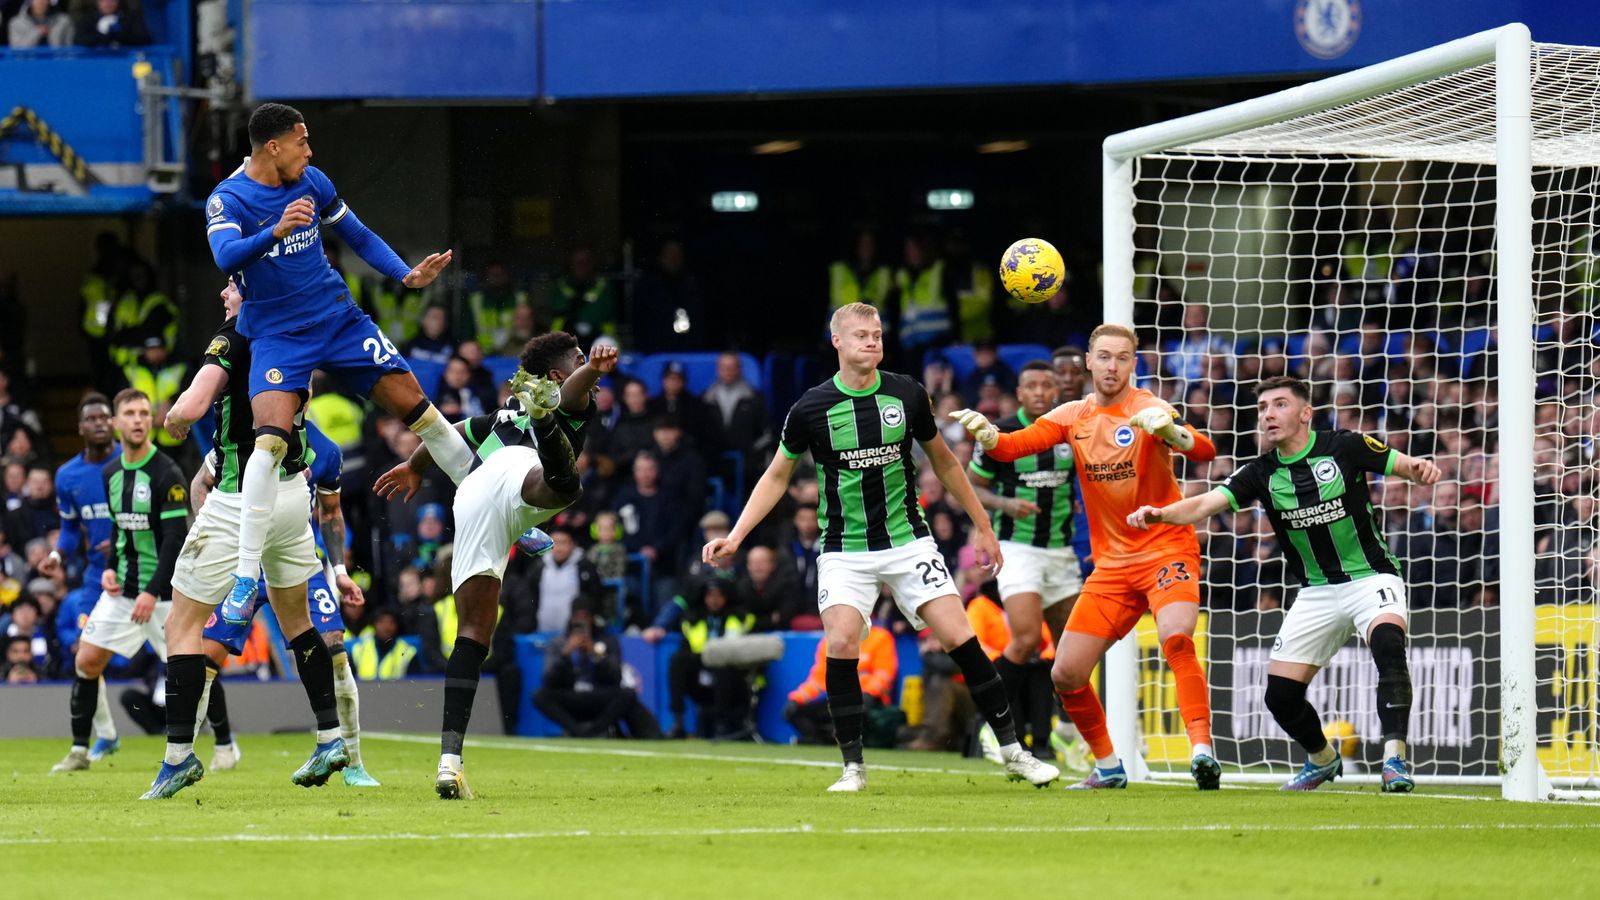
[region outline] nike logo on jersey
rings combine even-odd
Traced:
[[[848,423],[840,422],[838,423],[834,423],[830,425],[832,430],[840,430],[846,427]]]
[[[257,223],[257,227],[264,226],[269,220],[270,222],[270,217],[261,220]]]
[[[1082,441],[1090,439],[1092,436],[1092,432],[1084,434],[1073,434],[1073,439]]]

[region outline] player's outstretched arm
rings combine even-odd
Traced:
[[[1392,473],[1420,485],[1429,486],[1438,482],[1442,478],[1442,473],[1438,466],[1431,461],[1396,452],[1396,459]]]
[[[702,549],[702,561],[708,565],[719,565],[733,556],[744,539],[770,512],[780,498],[786,493],[797,461],[780,451],[753,488],[750,497],[728,537],[710,541]]]
[[[1002,434],[981,413],[965,408],[956,412],[952,417],[965,428],[984,449],[986,454],[1001,462],[1008,462],[1037,453],[1066,441],[1071,431],[1046,415],[1023,429]]]
[[[1143,506],[1127,517],[1127,524],[1145,531],[1153,524],[1190,525],[1230,509],[1231,505],[1227,496],[1218,489],[1162,507]]]
[[[603,345],[592,349],[588,361],[577,369],[562,383],[560,408],[565,412],[574,414],[582,412],[590,404],[590,393],[601,377],[615,371],[619,361],[619,347]]]
[[[176,439],[185,440],[194,422],[201,418],[207,409],[227,386],[229,379],[227,370],[218,365],[203,365],[189,386],[174,402],[170,408],[163,424],[167,432]]]
[[[998,573],[1003,564],[1001,552],[990,522],[972,486],[965,476],[959,463],[941,436],[936,433],[932,439],[921,443],[936,474],[948,493],[956,499],[970,519],[977,533],[976,548],[979,552],[979,563],[983,565],[983,556],[987,554],[993,573]]]

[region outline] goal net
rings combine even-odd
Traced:
[[[1408,754],[1421,780],[1501,781],[1502,765],[1518,771],[1520,800],[1548,794],[1540,770],[1558,785],[1591,783],[1600,773],[1600,602],[1600,130],[1600,49],[1530,43],[1522,25],[1509,27],[1270,97],[1113,137],[1106,142],[1106,318],[1138,325],[1146,352],[1144,385],[1172,401],[1220,446],[1215,463],[1179,465],[1186,492],[1204,492],[1258,453],[1252,385],[1266,375],[1290,373],[1311,381],[1318,413],[1314,427],[1359,430],[1440,465],[1444,480],[1431,489],[1373,476],[1376,516],[1410,587],[1412,704]],[[1199,527],[1205,573],[1202,620],[1218,757],[1248,778],[1286,779],[1304,760],[1263,705],[1268,654],[1297,588],[1288,581],[1270,526],[1258,509],[1215,518]],[[1152,625],[1108,664],[1108,704],[1121,744],[1135,731],[1151,774],[1187,774],[1188,745]],[[1346,771],[1376,773],[1383,762],[1373,664],[1364,643],[1352,638],[1312,683],[1309,696],[1346,757]]]

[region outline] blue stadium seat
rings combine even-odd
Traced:
[[[519,367],[519,358],[511,356],[489,356],[484,359],[483,363],[495,379],[497,389],[511,378]]]
[[[659,394],[662,374],[668,364],[673,361],[681,362],[687,370],[687,388],[690,393],[700,395],[713,384],[716,378],[716,362],[720,353],[697,353],[661,353],[647,355],[626,367],[627,374],[641,381],[651,395]],[[743,377],[760,392],[763,386],[763,374],[761,365],[754,356],[746,353],[739,353],[743,368]]]
[[[412,359],[407,359],[425,395],[436,400],[440,387],[445,366],[434,362]]]
[[[970,345],[953,345],[941,349],[929,351],[925,358],[924,365],[936,358],[943,359],[951,368],[955,378],[959,382],[975,369],[973,349]],[[998,358],[1015,372],[1028,362],[1037,359],[1048,362],[1051,357],[1051,348],[1038,344],[1008,344],[997,347]],[[920,379],[922,373],[907,373]]]

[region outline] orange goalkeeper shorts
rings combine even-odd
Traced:
[[[1120,639],[1132,631],[1145,611],[1157,612],[1166,605],[1179,602],[1199,604],[1201,571],[1198,554],[1176,553],[1169,558],[1123,567],[1096,567],[1087,580],[1070,614],[1065,630],[1113,640]]]

